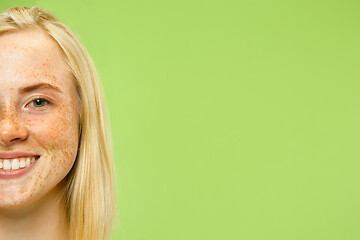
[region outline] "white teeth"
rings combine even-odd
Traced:
[[[26,164],[25,159],[21,159],[19,166],[21,168],[27,167],[26,166]]]
[[[12,169],[19,169],[19,160],[17,159],[13,159],[12,162],[12,166],[11,164]]]
[[[35,157],[26,157],[28,158],[21,157],[23,158],[5,159],[0,159],[0,169],[9,170],[14,169],[12,170],[16,170],[20,168],[24,168],[36,161]]]
[[[3,163],[3,169],[6,170],[10,170],[11,168],[11,164],[9,160],[4,160]]]

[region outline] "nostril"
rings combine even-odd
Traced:
[[[0,123],[0,139],[3,144],[6,144],[4,145],[10,144],[27,139],[29,133],[27,129],[27,128],[17,125],[1,125]]]
[[[28,133],[26,132],[14,131],[12,132],[0,132],[0,143],[3,145],[9,145],[14,144],[18,142],[26,140],[28,136]]]

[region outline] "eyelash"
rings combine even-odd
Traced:
[[[41,100],[45,102],[45,105],[40,107],[37,107],[33,106],[36,108],[42,108],[46,105],[51,105],[52,103],[46,99],[44,98],[38,97],[40,98],[33,99],[33,100],[28,103],[30,104],[27,104],[27,106],[32,103],[33,103],[38,100]]]

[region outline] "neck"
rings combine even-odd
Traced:
[[[0,236],[6,236],[7,240],[29,239],[30,240],[34,239],[40,240],[45,239],[62,240],[67,239],[69,229],[65,208],[65,203],[61,194],[64,190],[64,186],[65,182],[61,182],[40,200],[20,208],[12,209],[0,209]]]

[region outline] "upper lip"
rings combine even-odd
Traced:
[[[36,157],[40,155],[30,153],[22,152],[7,152],[9,153],[4,152],[0,152],[0,158],[3,159],[10,158],[8,159],[12,158],[27,157]]]

